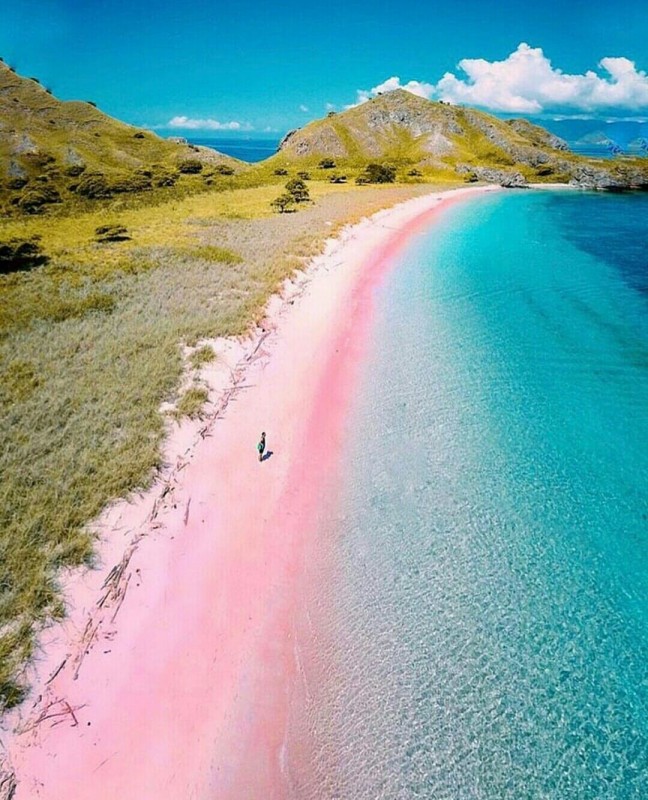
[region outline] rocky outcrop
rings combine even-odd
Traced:
[[[459,164],[456,168],[456,172],[465,176],[470,180],[481,181],[498,184],[505,188],[524,188],[528,186],[528,182],[524,176],[519,172],[511,170],[507,170],[488,167],[482,167],[465,164]]]
[[[616,164],[610,167],[596,166],[589,164],[569,164],[571,179],[569,184],[585,189],[592,189],[614,191],[619,191],[636,189],[643,190],[648,189],[648,163],[645,169],[634,165]]]

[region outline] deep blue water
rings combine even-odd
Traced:
[[[391,800],[479,798],[485,800],[644,800],[648,795],[648,310],[645,246],[648,229],[648,196],[529,192],[483,196],[445,210],[443,219],[413,241],[376,297],[377,310],[372,349],[347,429],[341,482],[323,517],[321,535],[329,569],[309,605],[316,633],[309,643],[321,665],[317,676],[306,674],[311,765],[293,778],[299,797]]]
[[[260,161],[270,157],[277,151],[279,140],[257,139],[207,138],[188,138],[188,141],[192,144],[210,147],[235,158],[252,163]]]

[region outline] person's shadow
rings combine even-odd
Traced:
[[[262,462],[268,460],[273,455],[273,451],[269,450],[267,451],[266,451],[261,460]]]

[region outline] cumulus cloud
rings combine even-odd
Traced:
[[[496,111],[533,114],[549,111],[595,112],[620,110],[637,111],[648,109],[648,76],[645,71],[639,70],[634,62],[624,57],[603,57],[598,64],[599,72],[589,70],[582,74],[569,74],[553,66],[541,48],[534,48],[523,42],[502,61],[488,61],[484,59],[464,59],[457,64],[464,77],[448,72],[435,84],[414,80],[402,84],[398,77],[392,77],[370,90],[358,90],[356,106],[381,93],[401,88],[421,97],[439,99],[449,103],[475,105]]]
[[[203,119],[195,118],[191,118],[183,115],[179,115],[173,117],[166,125],[170,128],[177,128],[189,130],[205,130],[232,131],[251,130],[252,128],[249,124],[236,121],[223,122],[210,118]]]

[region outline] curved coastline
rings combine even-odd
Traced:
[[[371,328],[373,289],[385,275],[400,248],[446,205],[495,188],[479,187],[426,195],[386,210],[344,230],[308,268],[270,302],[263,325],[247,343],[221,343],[232,359],[232,374],[226,371],[212,423],[199,429],[184,429],[167,455],[177,464],[166,484],[130,503],[124,502],[110,510],[102,524],[111,534],[112,546],[122,570],[100,571],[69,589],[74,601],[69,621],[52,633],[35,670],[36,702],[23,711],[7,744],[8,762],[17,782],[15,798],[138,798],[286,796],[282,762],[289,697],[296,670],[292,639],[294,614],[299,602],[303,559],[307,557],[322,488],[335,471],[344,416]],[[261,428],[266,429],[271,457],[264,465],[257,462],[253,448]]]

